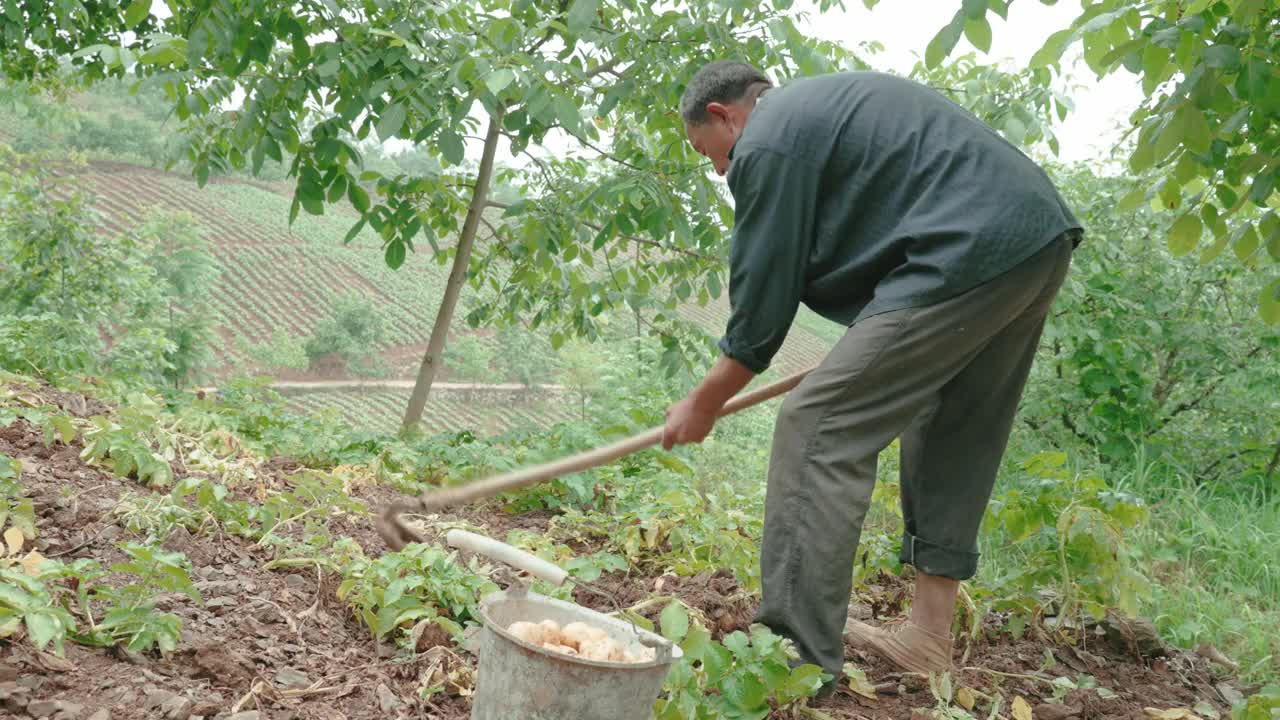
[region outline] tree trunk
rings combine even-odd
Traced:
[[[486,206],[494,159],[500,131],[503,112],[501,108],[490,118],[472,198],[459,239],[455,257],[446,287],[408,405],[401,429],[402,434],[408,434],[421,419],[430,390],[445,349],[448,332],[461,288],[466,279],[470,255],[482,213]]]

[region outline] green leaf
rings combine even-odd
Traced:
[[[1212,137],[1212,132],[1203,111],[1191,103],[1187,103],[1179,110],[1183,127],[1182,136],[1183,143],[1189,148],[1195,152],[1203,154],[1208,152]]]
[[[184,51],[173,45],[165,45],[152,48],[140,56],[138,62],[143,65],[176,65],[180,66],[185,64],[186,56]]]
[[[385,250],[385,261],[387,266],[394,270],[402,266],[406,256],[406,245],[398,238],[388,243]]]
[[[501,68],[489,73],[485,80],[486,85],[491,93],[498,95],[515,80],[515,74],[511,69],[505,68]]]
[[[579,130],[581,123],[581,118],[580,111],[578,107],[571,98],[561,95],[555,96],[554,105],[556,116],[562,126],[571,132],[575,133]]]
[[[24,620],[33,644],[38,650],[42,649],[58,638],[62,629],[60,621],[53,615],[44,611],[35,611],[25,615]]]
[[[1233,233],[1231,242],[1233,251],[1239,260],[1244,261],[1256,251],[1260,244],[1260,240],[1253,223],[1246,223],[1237,227]]]
[[[571,34],[579,35],[590,26],[596,17],[598,4],[598,0],[575,0],[566,15],[566,23]]]
[[[1189,214],[1184,214],[1170,228],[1168,240],[1168,247],[1175,256],[1183,256],[1195,249],[1199,241],[1203,228],[1201,219],[1197,216]]]
[[[1201,55],[1205,64],[1210,67],[1222,69],[1228,72],[1234,72],[1241,66],[1241,55],[1239,49],[1232,45],[1218,44],[1206,48]]]
[[[304,184],[299,187],[297,196],[302,206],[309,214],[316,215],[323,215],[324,209],[324,197],[323,192],[319,185]]]
[[[465,148],[461,137],[454,131],[447,129],[441,132],[437,139],[437,144],[444,159],[451,165],[457,165],[463,162],[465,155]]]
[[[962,9],[968,19],[975,20],[984,18],[989,5],[988,0],[962,0]]]
[[[1275,177],[1277,171],[1271,170],[1258,174],[1255,178],[1250,191],[1250,200],[1256,205],[1260,207],[1266,207],[1268,200],[1274,189]]]
[[[740,657],[747,656],[749,649],[749,639],[746,634],[741,631],[735,631],[723,638],[722,644],[735,655]]]
[[[396,136],[403,126],[406,118],[406,112],[402,103],[395,103],[383,109],[376,124],[375,129],[380,139],[386,141]]]
[[[958,42],[964,31],[966,19],[963,10],[956,13],[951,22],[938,31],[926,48],[925,62],[927,67],[934,68],[949,56]]]
[[[1236,89],[1243,99],[1256,104],[1262,103],[1268,96],[1268,87],[1271,82],[1272,66],[1258,56],[1251,56],[1243,71],[1239,75],[1236,82]]]
[[[1215,241],[1203,251],[1199,260],[1199,264],[1206,265],[1210,263],[1214,260],[1224,251],[1228,244],[1232,234],[1224,233],[1216,237]]]
[[[984,16],[976,20],[971,19],[966,21],[964,28],[965,35],[973,46],[985,53],[990,51],[992,39],[992,28]]]
[[[361,185],[355,182],[351,182],[347,189],[348,199],[354,208],[363,215],[368,212],[370,205],[370,200],[368,194]]]
[[[1259,305],[1258,312],[1261,319],[1268,325],[1280,324],[1280,277],[1276,278],[1261,291],[1259,298]]]
[[[808,696],[821,687],[823,671],[820,666],[812,664],[805,664],[796,667],[792,670],[785,686],[786,691],[793,696]]]
[[[328,190],[327,197],[329,203],[336,203],[345,195],[347,188],[347,176],[343,174],[338,174],[334,179]]]
[[[1142,206],[1146,201],[1147,188],[1139,187],[1132,190],[1123,197],[1122,197],[1117,206],[1120,211],[1125,212],[1131,212]]]
[[[1027,130],[1025,123],[1013,114],[1009,114],[1004,121],[1004,131],[1010,142],[1016,145],[1022,145],[1025,141]]]
[[[63,415],[55,415],[50,418],[50,423],[64,444],[70,444],[75,438],[77,433],[70,417]]]
[[[744,674],[732,676],[726,679],[723,685],[724,696],[735,708],[745,711],[758,709],[764,704],[766,697],[766,689],[757,677],[753,675]]]
[[[1267,251],[1275,260],[1280,260],[1280,219],[1273,211],[1264,216],[1259,224],[1259,228],[1263,239],[1267,244]]]
[[[128,7],[125,14],[125,25],[126,29],[131,29],[139,24],[150,14],[151,0],[134,0]]]
[[[1158,134],[1155,140],[1154,157],[1155,161],[1162,161],[1170,155],[1182,142],[1185,123],[1181,121],[1181,109],[1178,114],[1173,117]]]
[[[709,632],[703,627],[698,626],[690,629],[688,633],[681,644],[681,648],[685,655],[692,660],[701,660],[711,643],[711,637]]]
[[[707,288],[712,298],[719,298],[722,291],[721,281],[718,273],[713,271],[707,276]]]
[[[1171,55],[1171,51],[1153,44],[1148,44],[1142,53],[1143,85],[1145,94],[1151,94],[1159,83],[1163,82]]]
[[[702,660],[708,682],[715,683],[729,670],[733,662],[733,655],[721,644],[712,643],[707,648]]]
[[[348,244],[357,237],[364,227],[367,221],[363,218],[357,222],[352,227],[346,234],[344,238],[344,244]]]
[[[1144,141],[1140,139],[1129,159],[1129,166],[1132,171],[1139,174],[1153,166],[1155,158],[1154,145],[1150,142]]]
[[[673,601],[664,608],[660,616],[660,625],[663,636],[673,642],[678,642],[684,638],[689,629],[689,620],[687,611],[681,603]]]
[[[1058,62],[1066,47],[1074,35],[1074,31],[1070,29],[1064,29],[1051,34],[1044,44],[1032,57],[1029,63],[1029,69],[1045,67]]]

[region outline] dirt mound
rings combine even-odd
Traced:
[[[736,630],[745,630],[750,626],[756,605],[755,600],[742,589],[730,571],[720,570],[713,573],[705,573],[684,577],[667,574],[657,577],[646,577],[620,572],[606,573],[590,584],[591,588],[606,592],[623,608],[634,608],[635,612],[651,621],[656,621],[663,608],[674,598],[689,606],[696,618],[706,626],[717,640]],[[617,608],[610,598],[586,588],[574,588],[574,599],[580,605],[602,612],[614,612]]]
[[[378,720],[391,717],[466,718],[470,712],[466,698],[445,694],[421,701],[417,695],[423,673],[438,672],[452,661],[434,652],[410,658],[388,656],[333,595],[333,580],[310,571],[285,573],[261,570],[271,551],[245,539],[219,533],[192,535],[180,527],[164,542],[164,549],[184,552],[192,565],[190,577],[204,600],[200,605],[180,595],[158,597],[156,609],[177,615],[182,621],[182,643],[167,659],[67,643],[64,658],[33,650],[25,641],[0,640],[0,705],[8,717],[107,718],[120,719],[213,717]],[[22,461],[22,484],[36,511],[37,550],[66,562],[91,557],[105,568],[126,558],[115,542],[130,539],[127,531],[115,524],[112,509],[123,492],[142,488],[99,471],[80,460],[81,443],[45,445],[42,431],[21,420],[0,429],[0,451]]]

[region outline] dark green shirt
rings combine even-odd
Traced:
[[[727,180],[735,202],[735,222],[730,251],[730,318],[719,349],[758,374],[767,368],[786,336],[800,302],[830,320],[846,325],[876,313],[937,302],[968,290],[1012,268],[1062,234],[1081,227],[1041,168],[972,114],[935,91],[909,80],[877,72],[848,72],[792,81],[761,96],[733,150]]]

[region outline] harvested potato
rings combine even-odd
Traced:
[[[595,638],[594,628],[590,627],[586,623],[574,621],[565,625],[561,632],[562,640],[564,644],[580,649]]]
[[[544,639],[545,629],[542,625],[524,621],[515,621],[507,628],[510,633],[519,639],[537,645],[541,645]]]
[[[580,646],[579,655],[589,660],[600,661],[609,661],[616,643],[607,637],[602,640],[591,640],[587,641]]]
[[[550,642],[559,645],[563,641],[562,631],[558,623],[549,619],[545,619],[538,624],[543,628],[543,642],[546,643]]]
[[[654,660],[657,652],[652,648],[643,647],[635,653],[627,649],[601,628],[579,621],[570,622],[562,628],[555,621],[548,619],[537,623],[518,621],[511,623],[507,629],[517,638],[563,655],[604,662],[642,663]]]
[[[568,646],[551,643],[544,643],[543,647],[558,653],[573,657],[580,655],[577,650]]]

